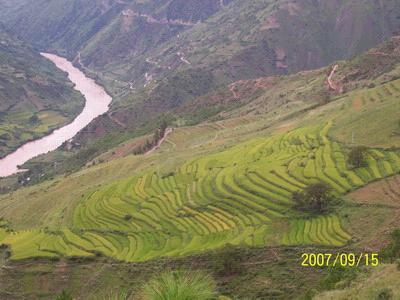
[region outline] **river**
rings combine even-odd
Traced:
[[[23,145],[14,152],[0,160],[0,177],[5,177],[16,173],[20,171],[18,167],[36,156],[47,153],[56,149],[66,141],[72,138],[82,129],[90,123],[93,119],[109,110],[109,106],[113,98],[108,95],[104,89],[96,83],[93,79],[86,77],[84,73],[74,66],[66,59],[53,54],[42,53],[43,56],[51,61],[60,69],[68,73],[68,77],[75,85],[75,89],[83,94],[86,100],[85,105],[81,113],[69,124],[54,131],[50,134],[41,138],[27,143]]]

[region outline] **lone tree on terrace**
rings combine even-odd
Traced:
[[[318,182],[320,183],[311,184],[304,188],[303,191],[297,191],[293,193],[292,197],[296,204],[296,208],[302,211],[314,213],[324,213],[328,211],[336,198],[332,195],[332,190],[330,186],[322,182]]]
[[[359,146],[354,148],[350,151],[347,162],[355,168],[359,168],[364,166],[367,164],[366,160],[365,155],[367,148],[362,146]]]

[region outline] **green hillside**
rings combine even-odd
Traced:
[[[400,254],[400,204],[400,37],[395,35],[400,25],[400,1],[348,0],[299,1],[291,0],[82,0],[0,0],[0,72],[0,157],[28,140],[39,137],[71,120],[82,108],[83,100],[64,74],[37,52],[48,51],[63,55],[114,96],[110,111],[98,117],[72,139],[71,145],[33,159],[23,166],[28,172],[0,179],[0,299],[55,299],[63,291],[74,299],[118,299],[117,292],[125,300],[156,300],[144,298],[143,287],[160,277],[174,279],[173,271],[205,272],[216,290],[215,300],[233,299],[395,299],[398,295],[398,261]],[[330,253],[379,254],[379,267],[359,266],[352,268],[302,267],[302,253]]]
[[[332,120],[325,125],[317,125],[321,116],[314,118],[310,125],[300,127],[281,134],[263,135],[214,154],[203,155],[167,170],[150,168],[133,177],[129,177],[92,190],[76,203],[73,209],[68,208],[69,213],[62,212],[62,225],[55,228],[39,226],[31,227],[27,230],[8,231],[3,237],[2,242],[11,246],[12,260],[40,256],[84,256],[96,253],[126,261],[141,261],[163,256],[173,256],[208,250],[220,247],[227,243],[252,246],[275,245],[319,245],[342,246],[348,243],[351,237],[336,214],[319,217],[301,216],[293,210],[292,193],[312,183],[322,181],[332,187],[337,195],[342,195],[376,180],[398,173],[400,169],[400,152],[395,149],[370,148],[366,157],[367,166],[353,169],[345,162],[349,148],[332,138],[332,128],[339,126],[342,114],[335,114],[333,109],[330,115],[322,114],[325,120]],[[392,96],[384,98],[382,103],[376,103],[368,109],[375,111],[383,107],[396,111],[399,81],[383,84],[378,90],[390,90]],[[346,97],[337,103],[333,102],[328,106],[351,105]],[[353,92],[348,95],[350,99],[360,92]],[[43,211],[50,219],[57,218]],[[364,92],[372,95],[376,90]]]
[[[87,168],[71,175],[18,190],[0,198],[0,210],[3,221],[0,235],[1,243],[9,245],[10,256],[7,264],[15,264],[24,285],[17,287],[4,270],[3,277],[9,290],[37,295],[29,283],[34,272],[60,272],[52,266],[40,263],[35,271],[23,265],[35,258],[62,260],[56,265],[66,262],[72,281],[62,285],[73,289],[76,296],[83,287],[87,295],[106,295],[100,287],[108,286],[111,291],[117,285],[129,290],[141,288],[138,282],[128,288],[123,281],[107,273],[116,270],[129,278],[128,268],[146,268],[139,277],[156,272],[161,257],[170,257],[166,262],[185,256],[185,264],[196,262],[197,258],[188,255],[208,253],[213,250],[219,251],[224,245],[231,244],[244,248],[278,249],[279,256],[287,262],[288,274],[282,265],[266,264],[267,270],[258,269],[256,274],[244,268],[259,280],[271,280],[276,288],[283,290],[276,298],[283,299],[293,292],[283,278],[298,281],[297,272],[291,272],[298,264],[299,253],[286,254],[294,246],[303,249],[329,249],[334,252],[344,249],[362,249],[371,245],[364,240],[382,239],[382,232],[375,229],[380,220],[396,214],[393,208],[355,205],[349,199],[326,215],[305,214],[296,210],[291,195],[311,182],[322,181],[330,185],[338,196],[343,197],[349,192],[398,173],[400,169],[400,153],[397,147],[388,148],[379,143],[381,135],[390,136],[385,142],[389,144],[397,143],[397,136],[390,133],[398,126],[398,101],[400,80],[381,83],[378,75],[373,88],[359,88],[327,103],[305,111],[287,117],[282,113],[274,120],[274,113],[266,111],[228,119],[174,129],[160,149],[150,155],[129,155]],[[353,145],[365,130],[375,133],[374,128],[382,134],[370,134],[365,167],[354,169],[347,164],[347,156]],[[251,281],[249,275],[236,275],[253,288],[250,293],[241,285],[234,284],[226,289],[228,295],[276,295],[262,284]],[[79,262],[80,259],[94,260],[97,266],[95,282],[98,286],[96,290],[89,290],[76,281],[79,276],[74,272],[87,272]],[[363,128],[354,127],[355,141],[342,138],[341,131],[348,120],[363,120]],[[318,283],[326,274],[302,269],[301,274],[307,273],[310,280],[306,286],[296,288],[304,293],[312,286],[319,288]],[[374,117],[375,112],[393,113],[386,123],[391,126],[377,127],[380,121]],[[366,101],[359,109],[358,98],[370,99],[382,94],[376,101]],[[143,262],[134,267],[119,262]],[[331,292],[338,295],[355,292],[351,290]],[[273,254],[269,253],[257,258],[255,263]],[[387,231],[390,222],[384,223],[381,231]],[[108,268],[102,259],[114,261]],[[241,112],[251,102],[236,111]],[[392,67],[390,71],[393,75],[397,69]],[[118,146],[111,151],[119,153]],[[385,268],[390,277],[393,272]],[[343,70],[348,65],[341,63]],[[106,284],[112,279],[113,285]]]
[[[66,74],[60,71],[51,63],[18,40],[13,39],[0,28],[0,158],[25,142],[42,136],[54,129],[71,121],[83,107],[83,97],[73,89],[72,83],[68,82]]]
[[[369,273],[359,277],[352,286],[344,289],[339,289],[323,293],[312,298],[317,300],[332,299],[344,300],[345,299],[374,299],[388,295],[394,299],[398,298],[400,296],[399,285],[399,271],[394,264],[391,265],[383,265]]]

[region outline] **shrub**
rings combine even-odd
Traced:
[[[214,299],[216,295],[216,286],[213,279],[208,275],[201,272],[176,271],[174,272],[167,272],[153,279],[144,286],[144,299],[149,300],[168,300],[172,299],[177,300],[207,300]]]
[[[334,289],[338,288],[339,283],[340,284],[340,288],[343,288],[349,286],[352,280],[353,281],[357,276],[357,269],[338,266],[334,267],[332,267],[328,269],[328,273],[326,275],[322,280],[320,284],[323,289],[331,290]]]
[[[124,220],[127,221],[128,221],[132,220],[133,216],[131,214],[127,214],[124,216]]]
[[[393,299],[393,294],[391,289],[386,288],[379,291],[379,292],[376,298],[378,300],[388,300]]]
[[[122,291],[118,291],[114,292],[111,292],[110,294],[103,298],[103,300],[125,300],[129,299],[128,294],[126,292]]]
[[[392,262],[396,260],[396,259],[400,259],[400,229],[397,229],[392,232],[391,236],[391,240],[390,244],[381,250],[380,256],[384,259],[388,260]]]
[[[67,292],[64,290],[54,299],[57,300],[73,300],[72,296]]]

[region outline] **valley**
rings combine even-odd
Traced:
[[[1,88],[0,93],[0,158],[14,151],[20,146],[31,140],[37,139],[72,121],[83,107],[83,97],[73,89],[73,84],[68,82],[66,75],[32,49],[23,44],[20,40],[12,38],[0,28],[0,60],[1,64],[0,73]]]
[[[74,137],[78,132],[89,124],[93,119],[102,114],[107,112],[112,99],[105,91],[92,80],[88,78],[81,72],[72,66],[72,64],[65,59],[52,54],[42,53],[42,55],[51,61],[61,70],[68,73],[68,78],[75,84],[74,88],[84,95],[86,101],[82,112],[69,124],[61,128],[57,129],[50,134],[40,139],[32,141],[24,145],[0,160],[0,177],[4,177],[9,176],[18,172],[18,166],[22,165],[29,160],[41,154],[45,154],[56,149],[66,142]]]

